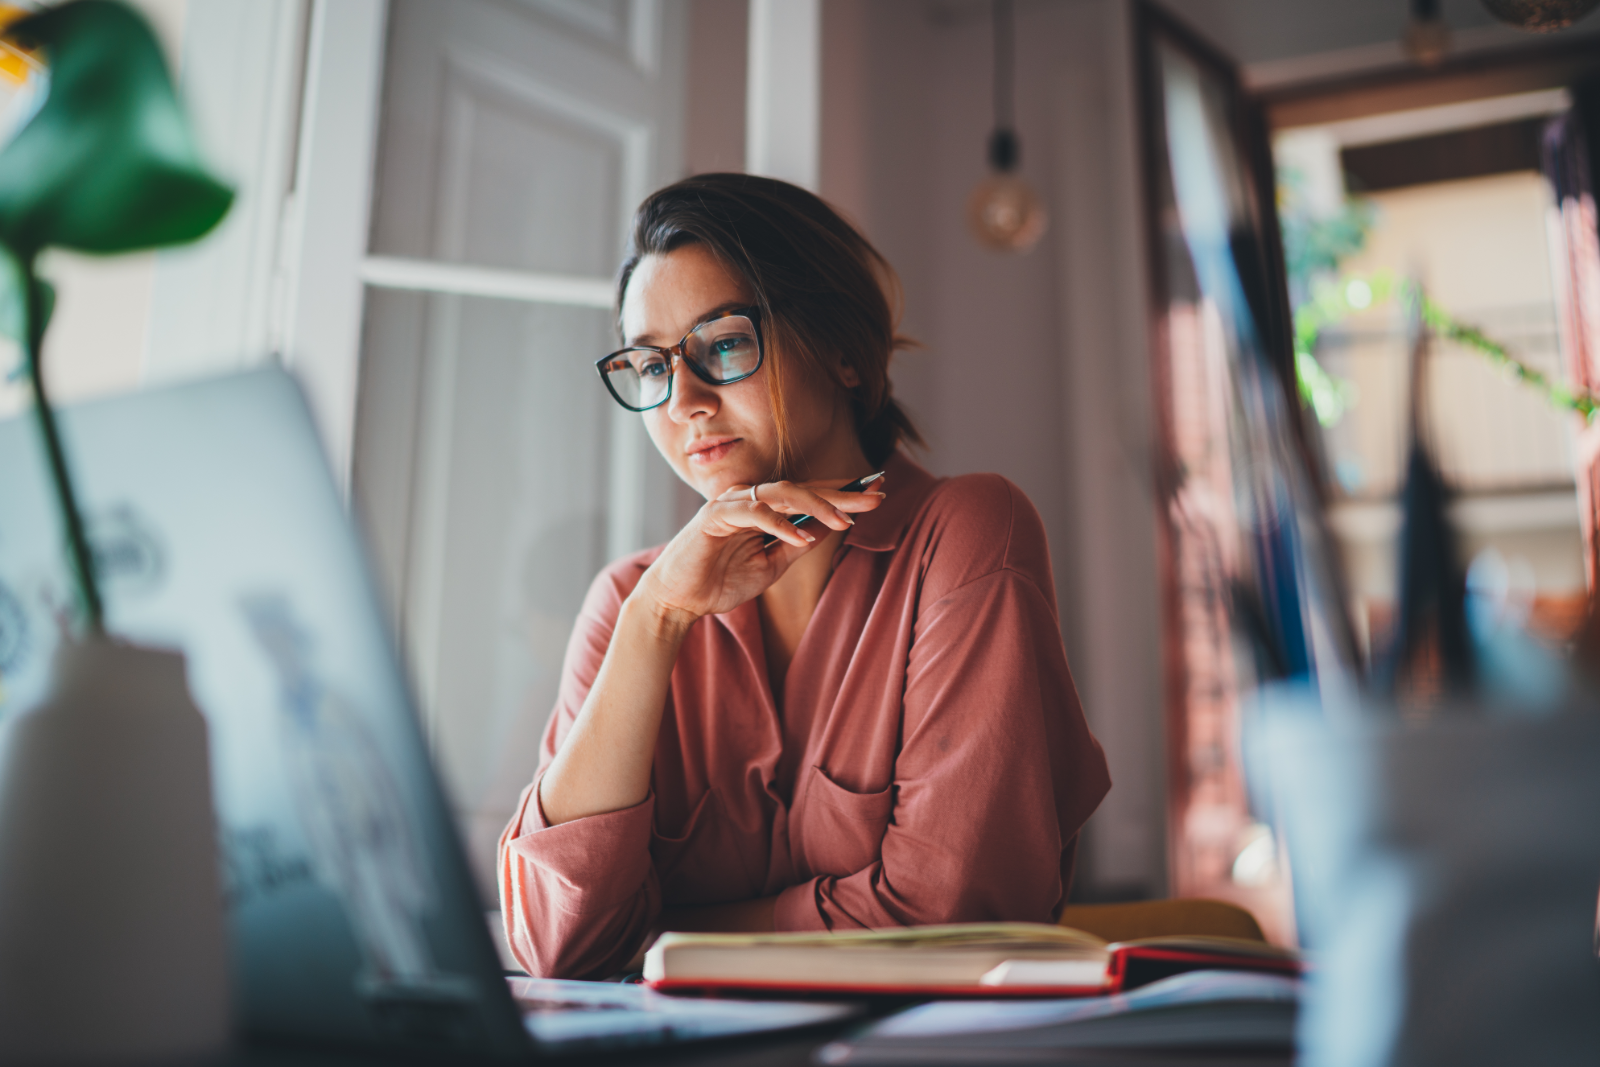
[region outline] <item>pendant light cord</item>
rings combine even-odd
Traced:
[[[1015,92],[1014,63],[1015,38],[1012,0],[991,0],[993,51],[993,100],[994,128],[989,141],[989,163],[996,171],[1005,172],[1013,171],[1019,162],[1020,148],[1014,128]]]
[[[995,129],[1013,129],[1014,113],[1014,29],[1012,0],[992,0],[993,51],[993,104]]]

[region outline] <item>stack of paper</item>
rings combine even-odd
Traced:
[[[1125,994],[1090,999],[1015,1001],[947,1001],[927,1004],[899,1013],[848,1039],[830,1043],[819,1052],[818,1061],[831,1065],[998,1064],[1042,1062],[1072,1050],[1115,1050],[1123,1063],[1129,1053],[1195,1051],[1210,1054],[1233,1052],[1248,1054],[1255,1063],[1262,1054],[1291,1055],[1300,982],[1288,977],[1244,972],[1196,971],[1163,980]]]

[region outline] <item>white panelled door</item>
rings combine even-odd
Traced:
[[[679,175],[684,101],[685,6],[668,0],[392,0],[369,253],[362,270],[367,292],[354,455],[354,497],[373,544],[383,586],[392,600],[436,755],[456,801],[474,867],[491,896],[494,842],[535,766],[540,732],[554,700],[565,643],[588,583],[609,558],[666,539],[675,529],[673,476],[650,446],[638,418],[615,407],[592,368],[595,360],[616,346],[610,294],[632,211],[647,192]]]

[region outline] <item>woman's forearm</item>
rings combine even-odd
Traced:
[[[606,657],[567,738],[542,779],[539,800],[547,823],[552,825],[634,806],[648,795],[652,762],[673,666],[694,616],[659,608],[644,596],[633,596],[623,603]]]

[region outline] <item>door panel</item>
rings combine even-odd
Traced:
[[[492,896],[493,843],[536,764],[539,734],[554,701],[565,643],[588,583],[609,558],[664,540],[673,532],[674,477],[650,446],[639,420],[611,403],[591,365],[616,344],[612,314],[606,310],[438,293],[368,290],[353,488],[413,672],[434,749],[456,801],[475,870]],[[682,6],[647,0],[595,3],[555,0],[398,0],[392,6],[370,251],[376,255],[586,278],[610,278],[620,261],[632,210],[649,190],[678,176],[682,105]]]
[[[622,241],[617,208],[622,201],[620,185],[629,154],[629,137],[584,123],[580,117],[538,100],[518,99],[453,70],[447,94],[447,142],[441,158],[441,219],[434,254],[443,259],[511,269],[604,276],[616,269],[614,250]],[[508,204],[518,208],[509,218],[502,213]]]

